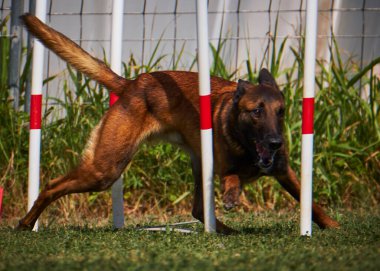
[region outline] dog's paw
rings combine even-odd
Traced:
[[[238,187],[234,187],[225,192],[222,199],[224,204],[224,208],[227,210],[230,210],[235,207],[240,205],[240,198],[239,200],[240,194],[240,190]]]
[[[23,221],[19,221],[18,225],[15,228],[15,230],[20,231],[31,231],[33,228],[33,226],[27,225],[23,223],[21,222]]]
[[[228,235],[237,234],[238,232],[238,231],[227,226],[218,220],[216,222],[216,232],[219,234]]]
[[[338,229],[340,228],[340,224],[336,221],[331,219],[331,221],[329,221],[329,222],[325,224],[323,228],[326,229]]]

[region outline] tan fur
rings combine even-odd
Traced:
[[[110,90],[118,94],[121,92],[128,83],[126,79],[117,75],[102,62],[91,56],[76,44],[65,36],[44,24],[36,17],[26,14],[21,17],[29,31],[43,43],[47,47],[53,51],[64,60],[71,64],[74,68],[92,78],[102,84]]]
[[[92,131],[89,139],[87,143],[83,152],[82,159],[88,161],[93,161],[94,157],[94,154],[98,139],[98,135],[100,127],[102,123],[101,121]]]
[[[135,80],[127,80],[116,75],[102,62],[92,57],[66,37],[45,25],[32,15],[24,15],[22,19],[31,33],[38,37],[43,43],[74,67],[118,94],[119,100],[109,109],[91,135],[80,164],[67,174],[50,181],[40,195],[32,208],[20,222],[18,228],[23,229],[31,229],[42,211],[53,201],[67,194],[104,190],[109,188],[125,169],[143,140],[163,139],[180,146],[190,155],[195,184],[192,215],[203,222],[203,197],[201,173],[199,97],[198,92],[198,74],[193,72],[165,71],[139,75]],[[290,194],[299,199],[299,183],[294,172],[290,167],[282,129],[283,125],[284,99],[273,78],[267,70],[263,69],[259,75],[259,85],[254,85],[244,81],[237,83],[215,77],[211,78],[211,94],[214,148],[214,172],[221,177],[224,203],[227,209],[239,204],[239,197],[242,186],[263,176],[274,176]],[[313,219],[321,228],[336,227],[340,225],[324,213],[320,206],[313,204]],[[217,233],[232,233],[232,229],[217,220]]]

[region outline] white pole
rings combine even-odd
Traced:
[[[121,67],[122,59],[122,44],[123,22],[124,4],[124,0],[113,0],[112,24],[111,47],[111,69],[120,76],[122,72],[122,65]],[[124,220],[123,197],[123,184],[121,176],[112,186],[112,201],[113,219],[114,227],[118,229],[124,227]],[[111,93],[110,101],[110,105],[117,101],[117,96]]]
[[[41,133],[41,114],[42,98],[43,76],[44,52],[44,46],[36,39],[34,39],[32,70],[31,106],[30,113],[30,126],[29,149],[29,164],[28,187],[28,210],[30,210],[38,196],[39,192],[40,174],[40,155]],[[46,0],[37,0],[36,5],[36,16],[44,23],[46,19]],[[38,222],[37,220],[33,229],[34,231],[38,231]]]
[[[204,217],[205,232],[215,232],[216,228],[214,197],[213,174],[213,151],[212,128],[211,103],[210,94],[210,77],[208,51],[209,50],[208,41],[208,32],[207,9],[207,0],[197,0],[197,12],[198,56],[199,85],[201,129],[201,143],[202,163],[203,195]]]
[[[300,231],[301,235],[311,236],[312,232],[312,182],[313,160],[313,122],[314,108],[315,68],[317,28],[318,4],[318,0],[307,0],[306,21],[306,35],[305,52],[304,75],[303,103],[302,118],[302,142],[301,165],[301,193],[300,200],[301,208]]]

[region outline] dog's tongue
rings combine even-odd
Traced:
[[[256,144],[256,148],[257,152],[261,158],[270,157],[270,154],[268,150],[260,144]]]
[[[256,144],[256,150],[258,154],[259,155],[261,160],[264,165],[268,165],[268,166],[272,163],[271,158],[272,160],[271,154],[267,148],[263,147],[264,146],[260,144]]]

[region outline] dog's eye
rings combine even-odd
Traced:
[[[260,117],[263,111],[263,108],[259,107],[260,108],[256,108],[251,111],[251,115],[257,118],[258,117]]]

